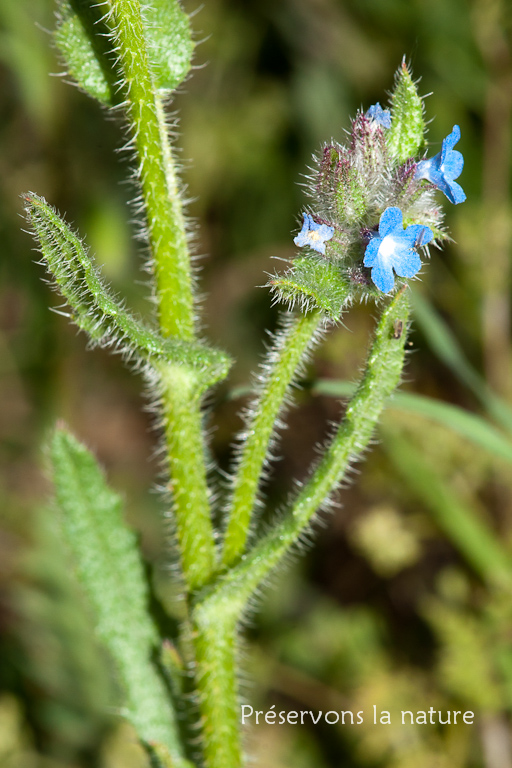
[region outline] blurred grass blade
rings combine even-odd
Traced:
[[[512,442],[498,430],[480,416],[468,412],[457,406],[417,394],[397,392],[393,396],[388,406],[388,410],[396,409],[419,415],[435,421],[456,433],[466,438],[489,453],[503,460],[512,462]],[[318,380],[311,390],[316,394],[343,398],[351,396],[354,390],[354,386],[351,382],[335,380]]]
[[[397,393],[390,404],[390,409],[395,407],[400,410],[418,414],[436,421],[471,441],[488,452],[504,460],[512,462],[512,442],[491,424],[481,417],[466,411],[457,406],[424,396],[407,393]]]
[[[491,584],[512,585],[512,559],[502,546],[497,535],[482,521],[475,510],[459,497],[426,461],[424,457],[411,441],[405,439],[394,429],[387,427],[381,430],[384,437],[383,446],[394,465],[397,472],[422,505],[429,510],[435,522],[460,553],[484,581]]]
[[[507,403],[492,392],[483,378],[470,364],[460,347],[455,337],[449,328],[425,297],[413,292],[412,296],[414,317],[430,348],[475,395],[485,407],[491,417],[508,430],[512,432],[512,410]]]
[[[97,635],[108,650],[114,662],[124,696],[123,713],[135,728],[140,739],[146,743],[162,743],[168,748],[179,766],[184,766],[175,723],[175,717],[163,683],[151,662],[151,657],[159,643],[156,629],[147,611],[147,587],[134,533],[125,526],[121,513],[121,499],[108,486],[93,456],[65,429],[60,428],[55,431],[51,446],[56,496],[63,534],[70,550],[78,578],[90,603]]]

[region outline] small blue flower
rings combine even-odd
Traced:
[[[325,241],[332,239],[334,232],[334,228],[326,225],[316,223],[308,213],[303,213],[304,220],[302,228],[300,232],[294,239],[294,244],[300,247],[307,245],[321,254],[325,255]]]
[[[415,175],[416,179],[425,178],[440,189],[452,203],[457,204],[466,201],[466,196],[461,186],[454,180],[461,174],[464,163],[463,155],[458,151],[452,149],[459,140],[461,135],[459,126],[455,125],[451,133],[443,140],[441,152],[427,160],[423,160],[418,163]]]
[[[410,225],[404,231],[402,211],[397,207],[388,207],[381,216],[379,224],[379,233],[374,235],[366,247],[363,265],[372,268],[371,279],[380,291],[387,293],[394,289],[394,272],[401,277],[413,277],[421,269],[421,260],[415,248],[425,245],[433,239],[433,233],[428,227],[421,225]]]
[[[382,108],[379,102],[375,103],[377,104],[371,106],[366,113],[366,116],[370,118],[382,126],[387,129],[391,127],[391,114],[389,110]]]

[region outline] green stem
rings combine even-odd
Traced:
[[[109,23],[113,26],[116,45],[125,80],[126,108],[139,161],[139,173],[148,226],[148,232],[154,263],[160,328],[163,336],[175,336],[182,339],[194,338],[194,325],[192,279],[184,218],[166,127],[163,107],[154,85],[148,60],[139,0],[108,0],[110,11]],[[214,570],[215,549],[206,473],[198,381],[191,371],[171,364],[166,367],[155,364],[160,377],[163,410],[178,539],[181,551],[183,572],[189,591],[202,586]]]
[[[160,325],[163,335],[189,338],[194,335],[194,324],[192,279],[185,224],[178,184],[166,128],[164,111],[161,100],[154,85],[148,60],[139,0],[107,0],[111,13],[110,22],[114,28],[119,58],[125,79],[126,109],[139,162],[138,170],[147,219],[149,239],[155,266]]]
[[[236,629],[238,616],[231,609],[229,602],[225,600],[223,604],[204,603],[198,605],[194,613],[194,642],[196,666],[196,682],[199,695],[199,704],[202,722],[203,748],[205,764],[208,768],[240,768],[243,762],[240,734],[240,710],[238,693],[236,656],[237,652]]]
[[[215,551],[209,503],[209,492],[206,478],[204,444],[201,423],[198,418],[200,395],[197,379],[193,372],[179,366],[163,365],[159,368],[162,390],[162,398],[171,482],[170,487],[174,504],[176,531],[181,553],[181,565],[189,590],[197,589],[207,582],[215,568]]]
[[[322,313],[315,311],[304,315],[294,316],[286,315],[284,328],[276,337],[268,358],[268,372],[263,383],[261,394],[252,411],[252,417],[247,427],[245,440],[238,461],[238,470],[234,478],[228,523],[224,541],[223,564],[228,567],[244,552],[249,532],[251,514],[255,506],[263,469],[273,433],[276,427],[277,418],[298,367],[312,345],[317,331],[322,320]]]
[[[366,448],[387,400],[399,382],[403,367],[407,323],[409,314],[408,297],[402,289],[393,299],[383,313],[378,325],[364,376],[348,407],[344,418],[313,475],[303,487],[286,515],[249,552],[244,558],[217,581],[200,599],[194,609],[197,677],[201,713],[209,736],[215,745],[207,757],[207,768],[240,768],[240,736],[236,725],[240,716],[239,703],[235,680],[235,647],[236,627],[251,597],[304,533],[318,509],[324,504],[347,470]]]

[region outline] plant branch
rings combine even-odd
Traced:
[[[327,448],[323,457],[307,483],[302,488],[286,514],[245,556],[200,597],[193,611],[197,665],[197,684],[207,736],[212,745],[207,758],[208,768],[239,768],[241,750],[238,733],[233,724],[239,718],[239,704],[235,678],[235,648],[236,628],[251,597],[303,535],[317,511],[326,503],[350,466],[366,448],[387,400],[399,382],[404,364],[404,350],[409,309],[408,298],[403,288],[383,312],[376,330],[365,373],[340,425]]]
[[[265,373],[260,395],[250,412],[252,416],[249,420],[244,435],[245,439],[238,460],[238,468],[233,480],[232,498],[229,507],[229,517],[224,542],[223,565],[228,567],[243,553],[248,539],[251,516],[255,506],[263,469],[280,410],[290,389],[298,367],[313,344],[322,320],[322,312],[315,311],[293,317],[287,314],[283,330],[276,335],[265,365]]]

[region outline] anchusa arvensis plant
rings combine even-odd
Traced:
[[[302,543],[319,509],[327,508],[335,490],[368,444],[385,403],[401,379],[409,315],[407,281],[419,272],[428,244],[443,242],[444,234],[438,189],[456,204],[465,198],[456,180],[462,168],[462,156],[452,148],[460,136],[456,126],[433,158],[425,158],[423,105],[405,63],[399,68],[389,110],[377,104],[355,116],[347,146],[332,142],[324,147],[310,178],[311,205],[302,214],[303,225],[294,242],[301,249],[288,270],[269,281],[275,300],[288,303],[255,385],[251,404],[244,413],[245,428],[236,442],[228,487],[221,491],[213,483],[202,413],[203,395],[228,374],[231,360],[200,337],[187,228],[163,104],[189,72],[193,47],[188,18],[176,0],[61,0],[56,41],[70,74],[87,93],[124,117],[150,262],[156,316],[141,319],[116,297],[82,240],[44,199],[32,193],[25,195],[26,210],[45,265],[68,304],[70,317],[98,345],[114,347],[143,376],[158,411],[170,494],[162,500],[175,530],[165,541],[176,584],[183,597],[181,619],[173,637],[163,637],[148,610],[148,588],[134,536],[122,519],[120,498],[108,486],[92,455],[64,428],[57,428],[51,445],[57,512],[70,559],[89,605],[97,636],[110,654],[119,689],[118,711],[133,725],[154,766],[236,768],[243,764],[238,673],[238,636],[251,599],[294,547]],[[258,525],[258,512],[264,504],[261,489],[282,416],[309,352],[352,302],[374,298],[380,313],[364,372],[354,395],[316,462],[295,485],[283,510],[269,512],[265,529]]]

